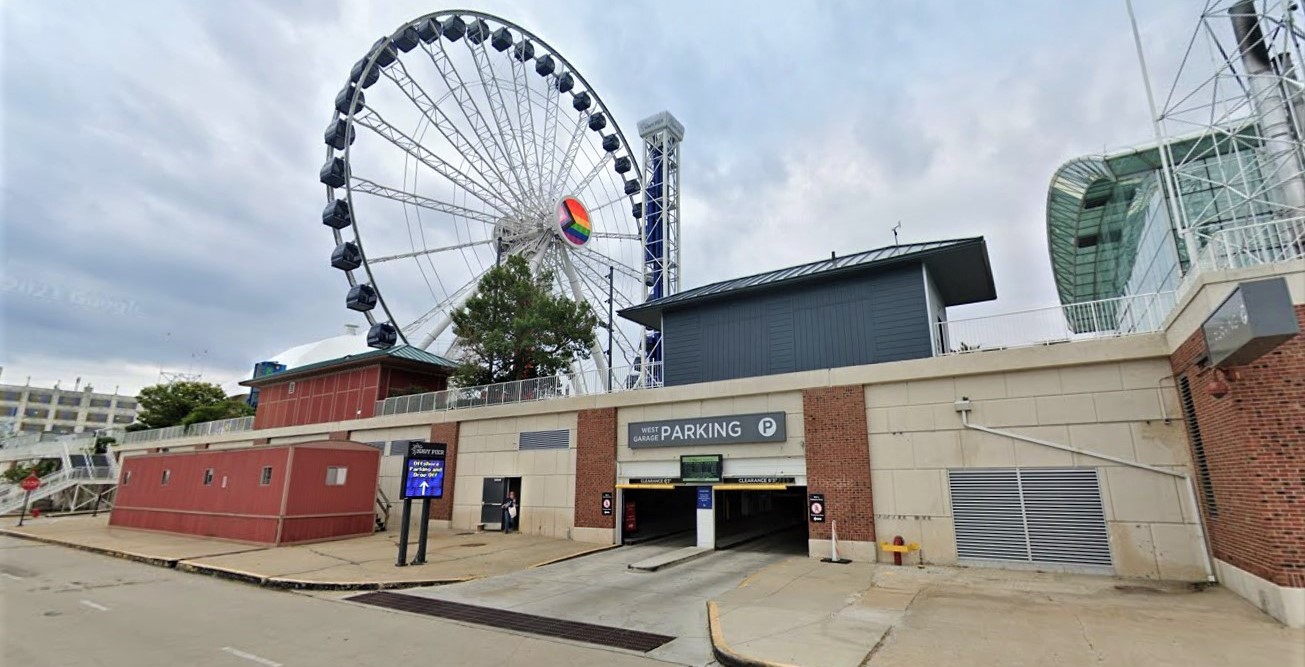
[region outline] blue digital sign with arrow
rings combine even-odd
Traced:
[[[402,493],[401,499],[409,499],[442,498],[446,447],[440,444],[417,442],[410,442],[408,455],[405,457]]]

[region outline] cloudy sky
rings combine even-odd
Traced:
[[[345,323],[363,321],[342,307],[343,279],[326,261],[334,242],[320,223],[322,136],[340,80],[377,37],[437,6],[413,1],[270,0],[259,2],[17,0],[0,4],[0,38],[3,266],[1,382],[70,385],[75,378],[131,393],[157,379],[160,369],[199,371],[216,382],[247,376],[252,363],[291,346],[340,333]],[[984,235],[989,245],[1000,301],[955,310],[954,317],[1055,304],[1043,225],[1046,188],[1053,170],[1072,156],[1149,141],[1151,130],[1124,0],[927,2],[593,2],[466,2],[526,26],[560,50],[596,88],[630,136],[638,119],[667,108],[685,124],[683,270],[685,287],[889,244],[898,220],[904,242]],[[1199,2],[1138,2],[1139,22],[1156,80],[1172,70],[1195,23]]]

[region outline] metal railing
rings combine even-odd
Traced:
[[[179,438],[211,435],[247,431],[253,429],[254,420],[253,416],[242,417],[198,423],[187,426],[178,426],[130,432],[125,433],[122,439],[123,444],[141,443]]]
[[[1199,253],[1184,278],[1178,291],[1182,295],[1192,286],[1203,272],[1228,270],[1305,259],[1305,218],[1291,218],[1235,227],[1217,229],[1207,233],[1198,228],[1190,231],[1198,240]]]
[[[41,477],[41,486],[30,494],[28,501],[33,502],[53,495],[81,483],[91,482],[108,483],[116,483],[116,472],[113,468],[105,466],[85,467],[64,468]],[[0,489],[0,513],[7,513],[20,508],[26,493],[18,484],[9,484]]]
[[[1038,346],[1073,341],[1125,336],[1159,331],[1176,302],[1174,292],[1157,293],[1078,303],[939,323],[937,352],[939,356],[987,350]]]
[[[646,364],[622,369],[612,373],[610,383],[595,371],[576,374],[564,374],[500,383],[388,398],[377,402],[376,416],[503,405],[582,395],[600,394],[658,387],[662,386],[662,369],[660,364]]]

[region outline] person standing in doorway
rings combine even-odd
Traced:
[[[504,535],[510,533],[518,513],[518,509],[514,491],[509,490],[506,499],[502,504],[502,523]]]

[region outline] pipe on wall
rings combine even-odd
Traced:
[[[1196,504],[1195,490],[1191,476],[1184,472],[1173,471],[1117,457],[1012,432],[1004,431],[970,423],[967,418],[970,410],[968,397],[956,403],[956,410],[960,413],[962,423],[965,428],[1059,450],[1109,461],[1150,472],[1178,478],[1184,480],[1188,510],[1194,518],[1199,540],[1202,546],[1203,563],[1207,582],[1216,582],[1213,563],[1205,533],[1202,517]]]

